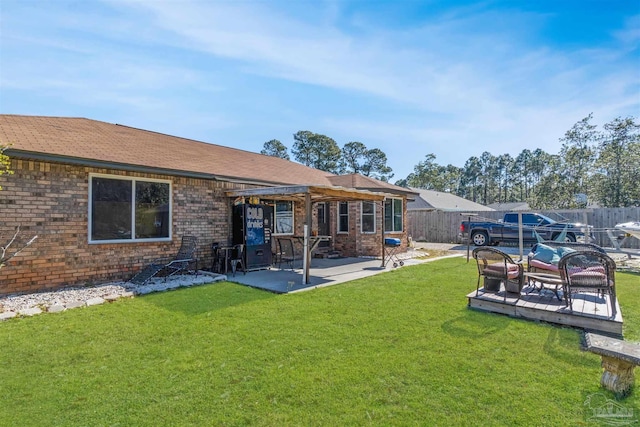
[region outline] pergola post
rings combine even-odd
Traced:
[[[382,263],[381,268],[385,268],[385,247],[384,226],[384,202],[383,200],[380,204],[381,208],[380,207],[381,217],[380,225],[381,233],[381,249]]]
[[[310,260],[309,241],[310,231],[312,223],[312,204],[310,191],[305,194],[305,223],[303,231],[303,270],[302,285],[306,285],[309,283],[310,267]]]

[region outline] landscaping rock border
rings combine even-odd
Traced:
[[[75,287],[62,288],[54,291],[25,294],[11,294],[0,297],[0,321],[11,319],[17,317],[28,317],[44,313],[59,313],[70,309],[97,305],[115,301],[121,298],[129,298],[154,292],[160,292],[180,288],[226,280],[226,276],[202,271],[195,275],[179,275],[166,278],[153,278],[143,285],[138,285],[128,282],[115,282],[97,286]]]

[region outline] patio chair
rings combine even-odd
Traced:
[[[562,257],[559,262],[559,268],[563,283],[565,298],[565,302],[573,312],[573,295],[579,293],[594,293],[601,296],[609,295],[611,310],[611,317],[615,317],[616,313],[616,305],[615,274],[616,264],[609,256],[598,251],[585,251],[581,252],[573,252]]]
[[[278,241],[278,268],[280,268],[283,262],[289,265],[292,271],[294,268],[295,256],[293,239],[284,238],[280,238]]]
[[[481,278],[484,278],[484,287],[485,291],[499,292],[501,283],[503,283],[505,288],[504,299],[506,303],[507,292],[516,293],[520,294],[524,284],[524,269],[522,263],[517,263],[507,254],[497,249],[488,247],[479,247],[473,250],[473,256],[477,263],[478,273],[476,296],[478,296]]]
[[[233,248],[229,262],[231,266],[233,276],[235,276],[238,264],[240,265],[244,274],[246,274],[246,270],[244,260],[244,252],[245,244],[235,244]]]
[[[197,246],[197,238],[194,236],[183,236],[180,249],[174,258],[170,261],[156,260],[136,274],[129,282],[140,285],[142,285],[153,277],[162,273],[165,279],[178,273],[186,271],[194,272],[197,276],[197,260],[195,253]],[[190,265],[194,266],[193,270],[189,270]]]
[[[211,252],[212,260],[211,271],[215,273],[222,274],[224,271],[225,263],[226,259],[225,258],[224,253],[221,249],[221,244],[218,242],[213,242],[211,245]]]

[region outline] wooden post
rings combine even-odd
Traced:
[[[385,253],[384,220],[384,199],[381,203],[381,210],[380,208],[381,216],[380,226],[381,228],[381,245],[382,263],[381,268],[385,268]],[[374,219],[376,214],[374,210]],[[375,202],[373,206],[376,206]]]
[[[522,212],[518,210],[518,222],[519,226],[518,227],[519,245],[519,249],[520,259],[518,260],[522,261],[524,257],[523,256],[523,229],[522,216]]]
[[[469,263],[470,258],[470,254],[471,234],[471,227],[469,227],[467,241],[467,263]],[[463,216],[467,216],[468,218],[468,224],[470,224],[472,216],[473,217],[478,216],[478,214],[476,213],[462,213],[459,215]]]
[[[591,237],[588,230],[589,230],[588,223],[588,215],[586,211],[584,211],[583,214],[583,219],[584,227],[582,231],[583,232],[584,238],[585,243],[596,243],[591,240]]]
[[[311,195],[308,191],[305,195],[305,211],[306,215],[305,224],[303,230],[303,271],[302,284],[306,286],[309,282],[310,262],[309,240],[310,230],[312,223],[312,210]]]

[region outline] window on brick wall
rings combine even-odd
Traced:
[[[274,218],[273,217],[274,230],[274,234],[294,234],[294,202],[290,201],[285,201],[263,200],[263,203],[273,206]]]
[[[375,233],[375,202],[363,201],[361,204],[362,208],[361,217],[361,227],[362,233]]]
[[[349,233],[349,206],[348,202],[338,202],[338,225],[337,229],[338,233]]]
[[[293,202],[289,201],[276,201],[274,212],[275,212],[275,234],[293,234],[294,226],[294,209]]]
[[[401,199],[391,198],[393,199],[386,199],[384,203],[384,232],[403,232],[403,200]]]
[[[158,240],[171,240],[171,183],[166,181],[95,175],[91,175],[90,179],[89,192],[89,241],[99,243]]]

